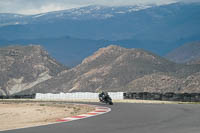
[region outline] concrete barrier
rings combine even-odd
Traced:
[[[97,100],[98,98],[99,93],[85,92],[76,92],[74,93],[62,93],[56,94],[48,93],[44,94],[40,93],[36,93],[35,99],[40,100],[89,100],[92,99],[90,100],[94,99]],[[123,92],[108,92],[108,93],[113,100],[120,100],[124,99]]]

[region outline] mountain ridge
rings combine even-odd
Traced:
[[[100,49],[91,56],[85,59],[82,63],[75,67],[53,78],[35,86],[32,88],[20,93],[22,94],[39,92],[40,93],[46,93],[51,92],[55,93],[64,92],[73,92],[82,91],[97,92],[101,90],[112,91],[138,91],[138,85],[140,86],[140,91],[146,91],[153,92],[151,91],[166,92],[199,92],[200,90],[197,85],[192,89],[186,87],[194,80],[190,77],[194,76],[198,83],[200,83],[198,79],[198,72],[200,72],[200,65],[184,65],[176,64],[167,60],[166,59],[140,49],[128,49],[117,46],[112,45],[107,47]],[[181,85],[183,82],[188,82],[188,84]],[[153,79],[160,79],[157,81]],[[159,85],[155,85],[160,83],[160,89]],[[45,90],[41,89],[45,87]],[[190,79],[191,81],[187,80]]]
[[[36,44],[41,45],[55,58],[60,62],[70,67],[73,67],[81,63],[81,61],[85,58],[89,56],[94,52],[98,50],[99,48],[108,46],[111,44],[116,44],[122,47],[129,48],[140,48],[151,52],[156,54],[160,56],[164,55],[169,52],[172,48],[169,44],[155,41],[147,40],[146,41],[142,40],[133,40],[135,39],[129,40],[121,40],[115,41],[103,40],[99,40],[81,39],[68,36],[64,36],[66,37],[52,38],[48,38],[28,39],[23,39],[8,41],[10,40],[1,40],[0,38],[0,46],[7,46],[11,44],[20,44],[24,46],[28,45],[29,44]],[[176,45],[173,45],[173,47],[177,47]],[[86,49],[88,50],[86,52],[85,48]],[[57,44],[59,45],[54,45]]]
[[[194,64],[198,64],[200,59],[200,43],[198,40],[197,42],[187,43],[170,52],[166,57],[168,59],[177,63],[181,63]]]

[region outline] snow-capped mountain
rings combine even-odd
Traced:
[[[56,18],[65,19],[73,19],[77,20],[96,19],[105,19],[113,17],[119,14],[122,14],[129,13],[141,10],[148,8],[152,7],[151,6],[143,5],[139,6],[127,6],[117,7],[99,6],[90,6],[78,8],[70,9],[68,10],[58,11],[46,13],[34,15],[31,17],[34,19],[41,19],[39,18],[48,19]]]
[[[200,3],[173,3],[165,5],[133,6],[107,7],[105,6],[90,6],[72,9],[68,10],[58,11],[34,15],[27,15],[5,14],[0,14],[0,42],[5,42],[5,40],[21,40],[42,39],[47,38],[47,41],[39,41],[40,43],[51,42],[51,38],[56,38],[55,44],[63,43],[62,38],[68,36],[78,39],[101,40],[105,41],[108,40],[108,42],[113,41],[119,44],[124,44],[125,47],[133,47],[142,48],[149,50],[158,54],[163,55],[175,48],[187,42],[197,41],[200,40]],[[74,40],[72,44],[79,42]],[[21,41],[17,41],[19,45]],[[4,16],[8,15],[8,17]],[[83,46],[87,44],[83,44]]]
[[[117,7],[95,6],[91,6],[78,8],[67,10],[51,12],[42,14],[32,15],[18,15],[8,14],[9,17],[5,17],[5,15],[0,14],[0,38],[7,39],[29,38],[54,37],[66,36],[66,35],[78,38],[101,39],[112,40],[131,39],[135,39],[139,40],[143,39],[153,40],[157,39],[162,40],[182,40],[190,38],[197,37],[199,32],[200,14],[200,3],[189,4],[177,3],[173,3],[173,4],[157,6],[153,5],[149,6],[127,6]],[[161,37],[157,38],[158,34]]]
[[[50,23],[55,20],[60,19],[80,20],[97,19],[106,19],[117,16],[121,14],[124,14],[139,11],[148,8],[153,7],[149,5],[128,6],[116,7],[100,6],[94,5],[96,6],[88,6],[79,8],[75,8],[66,10],[58,11],[51,12],[38,14],[34,15],[30,15],[10,14],[1,14],[0,12],[0,27],[4,26],[22,24],[30,24],[39,22],[43,21],[47,22],[51,22]]]

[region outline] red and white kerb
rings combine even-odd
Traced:
[[[90,117],[99,115],[107,113],[111,111],[111,109],[107,107],[97,106],[92,106],[95,107],[95,111],[90,112],[88,113],[75,116],[68,117],[56,120],[58,121],[56,122],[69,122],[70,121],[82,119]]]

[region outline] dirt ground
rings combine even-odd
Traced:
[[[77,105],[62,103],[56,103],[46,102],[48,103],[42,102],[0,102],[0,131],[5,130],[19,128],[34,126],[43,125],[52,123],[56,122],[56,120],[70,116],[78,115],[79,114],[83,114],[91,111],[95,108],[84,105]]]

